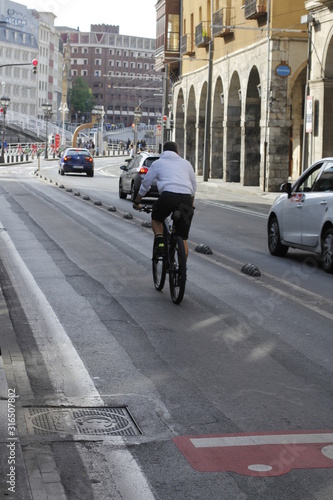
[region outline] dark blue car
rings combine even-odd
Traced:
[[[59,170],[60,175],[64,175],[66,173],[85,173],[88,177],[93,177],[94,173],[94,161],[92,156],[88,150],[84,148],[67,148],[62,154],[59,163]]]

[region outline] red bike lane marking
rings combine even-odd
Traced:
[[[333,468],[333,430],[291,431],[283,432],[227,434],[202,436],[180,436],[172,439],[193,468],[200,472],[233,472],[249,476],[259,476],[266,477],[283,475],[294,469],[321,468]]]

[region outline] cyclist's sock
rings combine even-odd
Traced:
[[[159,234],[155,235],[154,245],[155,249],[159,254],[163,254],[165,249],[164,240],[164,238],[162,234]]]

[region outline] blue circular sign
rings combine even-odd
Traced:
[[[291,71],[291,69],[288,65],[284,64],[280,64],[276,69],[276,74],[282,77],[286,77],[290,75]]]

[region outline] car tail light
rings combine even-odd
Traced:
[[[147,174],[148,170],[148,168],[146,167],[141,167],[139,171],[140,174]]]
[[[63,158],[64,163],[65,162],[66,162],[70,160],[70,157],[66,156]]]
[[[91,157],[87,156],[85,158],[86,161],[92,162],[93,160]]]

